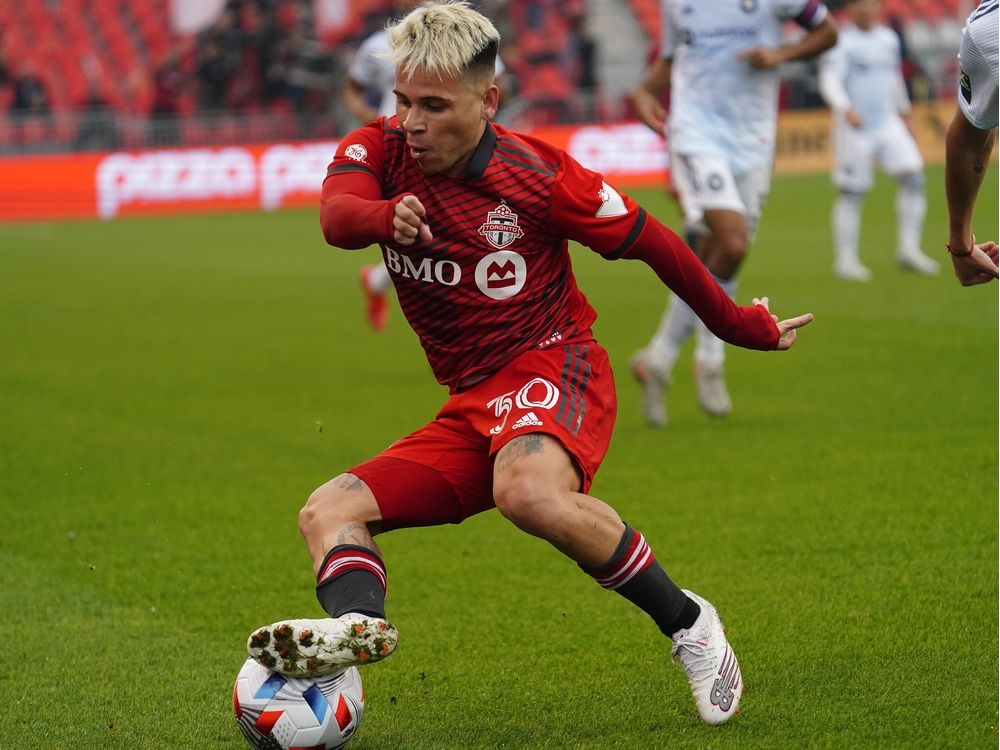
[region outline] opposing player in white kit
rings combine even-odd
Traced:
[[[986,282],[998,277],[998,247],[996,242],[976,243],[972,232],[973,212],[977,196],[993,149],[998,121],[998,7],[998,0],[984,0],[970,15],[964,28],[959,53],[961,71],[956,111],[948,130],[946,140],[945,183],[949,217],[949,240],[947,247],[952,259],[955,273],[961,284],[967,286]]]
[[[901,267],[928,275],[938,274],[939,264],[921,251],[921,240],[926,212],[924,164],[921,154],[905,120],[911,108],[901,70],[901,40],[895,32],[880,22],[881,4],[879,0],[848,0],[847,11],[850,22],[841,28],[837,45],[822,58],[819,81],[820,92],[833,114],[833,138],[834,160],[832,179],[839,192],[831,216],[835,252],[834,273],[842,279],[866,282],[871,279],[871,272],[859,259],[859,240],[863,202],[866,194],[873,186],[876,163],[898,182],[895,206],[897,229],[896,259]]]
[[[813,56],[835,45],[838,25],[820,0],[663,0],[660,56],[650,64],[640,85],[632,92],[631,99],[639,118],[654,131],[667,134],[673,183],[679,194],[687,226],[704,229],[698,252],[707,267],[730,296],[736,293],[738,271],[755,232],[770,185],[776,130],[780,64]],[[653,426],[665,425],[667,416],[663,399],[671,371],[685,341],[697,329],[695,375],[699,404],[712,416],[724,416],[731,411],[731,400],[723,377],[724,343],[710,333],[683,301],[673,297],[647,347],[632,355],[632,372],[643,388],[643,413]],[[786,21],[794,21],[807,32],[794,42],[782,44],[782,28]],[[670,86],[669,117],[657,98]]]

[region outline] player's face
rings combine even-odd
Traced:
[[[395,91],[397,118],[405,133],[410,153],[424,174],[461,177],[483,133],[486,121],[495,115],[499,93],[492,81],[484,77],[440,78],[436,75],[417,72],[408,79],[397,76]]]
[[[849,5],[849,13],[851,21],[857,26],[863,30],[867,30],[877,23],[880,17],[881,9],[879,0],[856,0]]]

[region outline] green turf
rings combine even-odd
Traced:
[[[761,232],[741,279],[740,300],[767,293],[777,314],[816,313],[792,353],[731,352],[727,365],[735,412],[725,421],[708,419],[695,405],[687,349],[674,375],[668,429],[653,432],[641,419],[626,360],[651,335],[666,296],[649,270],[635,262],[608,263],[584,250],[574,254],[579,281],[601,314],[596,328],[619,373],[620,413],[615,440],[593,490],[645,534],[673,578],[717,602],[743,665],[748,690],[741,717],[719,729],[699,723],[685,681],[651,622],[616,595],[603,591],[547,545],[513,530],[495,511],[456,527],[403,531],[380,538],[389,568],[389,610],[403,637],[395,656],[364,671],[368,707],[354,750],[445,748],[996,748],[998,693],[997,284],[963,290],[947,272],[931,280],[904,273],[893,266],[892,184],[882,180],[865,207],[862,252],[876,279],[863,286],[833,280],[828,218],[832,193],[825,176],[776,180]],[[296,511],[314,487],[428,419],[443,398],[397,308],[385,333],[368,332],[361,317],[357,270],[374,252],[344,253],[323,246],[314,211],[0,227],[0,633],[0,748],[241,748],[229,698],[249,631],[280,616],[318,616],[308,559],[296,529]],[[942,172],[931,170],[926,249],[946,263]],[[998,231],[995,169],[982,192],[977,231],[985,239]],[[658,216],[677,217],[658,191],[636,192]]]

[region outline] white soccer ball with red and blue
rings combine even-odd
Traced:
[[[361,725],[364,709],[364,690],[358,669],[354,667],[323,677],[290,677],[271,671],[249,657],[239,672],[233,689],[233,704],[239,728],[250,745],[257,750],[295,750],[301,748],[312,750],[334,750],[345,745]]]

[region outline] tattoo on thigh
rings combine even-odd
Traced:
[[[334,480],[333,479],[335,486],[346,491],[359,491],[364,487],[364,483],[357,477],[348,473],[337,476]]]
[[[529,433],[529,434],[516,438],[503,447],[496,457],[495,464],[496,470],[501,472],[507,469],[520,458],[527,455],[540,453],[544,451],[544,436],[540,433]]]

